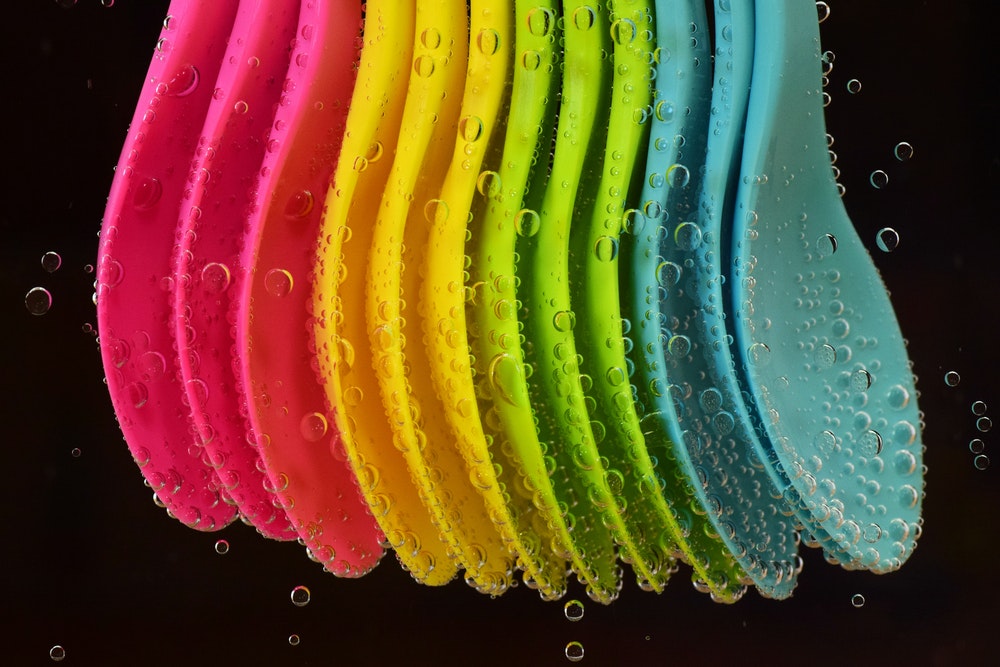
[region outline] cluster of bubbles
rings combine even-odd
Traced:
[[[985,442],[981,437],[992,429],[992,420],[987,414],[987,404],[981,400],[976,400],[971,403],[970,409],[975,419],[974,424],[978,435],[969,440],[968,448],[973,457],[973,465],[975,469],[983,471],[989,468],[990,460],[985,451]],[[949,370],[944,374],[943,379],[946,386],[952,388],[959,386],[961,379],[960,372],[953,370]]]

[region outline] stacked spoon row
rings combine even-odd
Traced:
[[[238,516],[269,538],[300,541],[313,559],[338,576],[362,576],[391,548],[415,580],[442,585],[460,572],[481,593],[503,594],[517,570],[546,599],[560,598],[573,571],[595,601],[615,600],[627,562],[644,590],[661,591],[681,560],[692,568],[695,585],[721,602],[735,602],[750,584],[767,597],[789,597],[801,569],[800,536],[835,563],[882,573],[898,568],[913,550],[920,528],[923,468],[913,376],[887,294],[837,195],[823,127],[816,6],[811,0],[562,2],[487,0],[432,2],[285,0],[172,1],[114,180],[100,239],[97,299],[101,349],[110,393],[125,439],[155,496],[179,521],[199,530],[219,530]]]

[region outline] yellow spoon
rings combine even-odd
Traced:
[[[326,199],[317,257],[313,299],[317,360],[328,400],[335,412],[348,459],[356,474],[363,495],[400,562],[418,582],[438,586],[451,580],[458,571],[411,482],[409,471],[402,457],[388,445],[393,440],[379,397],[379,386],[374,376],[365,319],[364,295],[367,257],[380,200],[392,162],[387,153],[395,149],[410,68],[414,30],[414,3],[391,0],[368,0],[366,7],[364,46],[341,155]]]
[[[375,371],[396,447],[402,452],[425,506],[460,566],[466,570],[466,581],[482,593],[501,594],[508,588],[514,562],[493,526],[482,500],[474,487],[448,425],[442,402],[435,397],[430,377],[433,369],[421,343],[422,306],[420,269],[425,256],[429,228],[440,207],[436,195],[449,168],[459,116],[469,44],[466,2],[417,0],[413,67],[400,132],[401,149],[396,155],[375,224],[369,258],[366,314]]]

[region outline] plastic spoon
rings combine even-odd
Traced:
[[[413,47],[424,31],[415,32],[415,4],[386,0],[369,0],[366,6],[364,45],[357,84],[348,115],[348,132],[326,201],[316,262],[313,302],[316,358],[325,379],[324,390],[343,434],[345,450],[363,495],[401,563],[419,583],[441,586],[454,578],[458,567],[420,498],[403,455],[393,445],[393,434],[380,398],[380,387],[374,373],[372,352],[367,329],[365,294],[370,250],[383,195],[394,160],[408,81],[414,74]]]
[[[497,178],[501,187],[471,224],[469,282],[474,294],[468,331],[480,390],[487,399],[479,411],[482,432],[509,510],[498,515],[501,534],[514,545],[527,583],[547,599],[562,597],[566,588],[566,560],[571,560],[578,573],[587,571],[557,498],[568,494],[566,476],[552,476],[556,466],[554,457],[544,453],[536,431],[534,411],[529,401],[518,315],[509,305],[516,303],[515,248],[518,235],[529,236],[537,232],[537,208],[541,203],[555,118],[560,51],[554,47],[559,38],[557,3],[519,0],[515,4],[513,81]],[[505,530],[514,530],[516,537],[508,538]],[[495,483],[488,476],[482,485]]]
[[[466,3],[418,0],[416,18],[417,42],[414,47],[414,74],[410,78],[399,137],[404,149],[395,158],[375,224],[369,256],[366,313],[374,368],[397,448],[402,452],[426,508],[465,574],[466,581],[482,593],[497,595],[507,591],[512,573],[512,560],[493,526],[480,495],[474,488],[445,416],[445,397],[437,398],[432,381],[435,365],[421,344],[425,320],[434,321],[434,303],[425,298],[421,283],[432,280],[428,254],[437,217],[447,217],[448,204],[437,197],[450,167],[456,142],[470,45]],[[456,349],[444,363],[462,364]],[[461,274],[455,288],[463,305]],[[450,329],[428,335],[455,337]],[[454,201],[458,214],[461,202]]]
[[[756,0],[756,47],[733,239],[732,304],[736,342],[744,362],[746,380],[755,397],[772,448],[758,453],[790,505],[811,518],[810,523],[826,533],[817,535],[830,559],[877,572],[894,571],[911,554],[920,531],[920,509],[923,490],[919,421],[913,375],[889,297],[871,258],[857,236],[836,188],[827,149],[821,90],[821,61],[816,6],[811,0]]]
[[[662,262],[660,272],[672,275],[660,308],[676,335],[686,339],[687,354],[667,357],[667,376],[673,386],[684,386],[685,392],[673,392],[675,407],[671,428],[679,466],[693,481],[695,495],[713,529],[744,570],[746,579],[767,597],[786,598],[792,593],[801,564],[793,517],[787,517],[783,501],[774,492],[754,453],[760,445],[753,413],[744,403],[727,334],[722,290],[723,234],[730,227],[739,171],[739,157],[752,69],[754,41],[753,2],[721,0],[714,5],[716,42],[713,85],[707,147],[702,160],[685,159],[682,168],[701,173],[695,192],[678,184],[674,187],[697,200],[697,209],[666,224],[669,236],[660,246]]]
[[[640,587],[660,592],[674,568],[673,558],[682,531],[664,499],[642,433],[629,380],[623,327],[628,329],[620,311],[618,254],[623,218],[639,214],[625,206],[626,200],[643,178],[637,166],[640,156],[645,157],[653,92],[650,83],[654,78],[654,32],[652,3],[633,0],[615,0],[609,3],[614,63],[606,144],[603,148],[603,164],[592,202],[587,201],[569,237],[569,278],[574,314],[556,315],[556,329],[572,328],[580,358],[580,371],[584,376],[589,417],[597,449],[606,460],[606,475],[623,509],[626,526],[632,534],[644,536],[635,543],[636,556],[648,567],[648,573],[642,572],[642,565],[636,566]]]
[[[359,5],[349,0],[321,3],[302,1],[295,45],[267,146],[243,243],[240,265],[247,273],[240,277],[236,307],[237,351],[254,434],[273,489],[311,557],[337,576],[360,576],[374,568],[382,554],[382,535],[359,493],[355,478],[346,462],[334,416],[325,409],[323,392],[314,370],[310,312],[310,282],[321,210],[314,199],[327,189],[340,148],[354,79],[361,21]]]
[[[207,3],[173,0],[161,32],[113,182],[102,227],[98,260],[97,311],[103,364],[112,401],[122,431],[134,459],[155,495],[180,522],[200,530],[219,530],[235,518],[236,509],[222,501],[220,485],[201,448],[184,393],[173,368],[172,329],[168,324],[172,303],[172,250],[182,197],[194,151],[212,95],[213,86],[237,10],[236,0]]]
[[[268,490],[256,443],[249,443],[244,404],[230,350],[234,346],[228,317],[231,295],[239,291],[231,283],[240,273],[236,266],[252,187],[265,152],[265,137],[271,125],[289,60],[290,45],[298,22],[298,3],[281,0],[241,0],[192,166],[193,182],[188,183],[174,253],[173,328],[184,391],[200,440],[228,498],[239,508],[241,516],[267,537],[288,540],[298,537],[282,509],[274,503],[274,493]]]
[[[567,493],[558,499],[575,525],[572,537],[583,556],[584,569],[577,572],[591,597],[607,602],[616,598],[622,572],[616,563],[616,543],[622,546],[625,558],[636,565],[640,579],[653,580],[653,568],[637,558],[637,546],[627,531],[622,513],[624,505],[610,485],[620,490],[621,474],[607,475],[596,444],[588,414],[572,329],[573,319],[569,283],[569,237],[574,217],[587,210],[587,197],[592,197],[598,178],[596,168],[603,150],[611,88],[610,63],[601,55],[611,49],[607,11],[582,2],[564,3],[564,56],[562,90],[551,171],[538,212],[538,233],[518,238],[520,285],[516,295],[529,315],[524,319],[525,357],[532,371],[528,380],[530,399],[534,407],[539,435],[555,465],[552,475],[566,475],[569,483],[560,485]],[[505,306],[511,312],[516,307],[511,302]]]
[[[621,243],[624,295],[621,308],[631,326],[628,334],[632,347],[630,357],[635,363],[634,383],[646,447],[655,463],[663,495],[680,528],[678,547],[681,557],[692,566],[695,586],[719,601],[732,602],[742,596],[745,575],[707,517],[706,504],[699,502],[696,487],[698,477],[685,471],[682,459],[687,456],[674,397],[687,394],[687,388],[667,375],[674,355],[687,357],[691,343],[668,317],[669,293],[681,271],[665,261],[660,248],[668,242],[676,221],[688,219],[696,212],[698,190],[707,144],[712,80],[710,41],[705,4],[688,0],[658,0],[656,7],[658,61],[645,177],[638,200],[640,206],[625,219]]]

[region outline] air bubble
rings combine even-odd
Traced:
[[[898,232],[890,227],[886,227],[879,230],[876,236],[876,244],[880,250],[887,253],[892,252],[898,247],[900,240]]]
[[[817,239],[816,244],[817,250],[821,256],[833,255],[836,251],[838,246],[836,237],[831,234],[824,234]]]
[[[229,552],[230,546],[227,540],[219,540],[215,543],[214,547],[217,554],[221,555],[225,555]]]
[[[698,248],[702,242],[702,232],[699,226],[693,222],[682,222],[674,229],[674,241],[679,249],[687,251],[692,251]]]
[[[297,586],[291,591],[290,598],[293,604],[298,607],[304,607],[310,602],[311,596],[310,590],[305,586]]]
[[[981,432],[985,433],[990,431],[992,427],[992,420],[988,417],[984,416],[977,419],[976,424],[976,428]]]
[[[986,470],[989,466],[990,462],[988,457],[984,454],[980,454],[973,459],[973,464],[976,469],[981,471]]]
[[[771,349],[764,343],[758,342],[751,345],[748,349],[748,359],[751,364],[757,367],[764,367],[771,362]]]
[[[296,634],[291,634],[288,638],[288,642],[290,646],[298,646],[300,643],[300,636]]]
[[[44,270],[49,273],[52,273],[59,269],[62,263],[62,258],[58,253],[50,251],[44,254],[41,259],[41,265]]]
[[[582,619],[585,611],[583,603],[575,599],[567,602],[564,606],[564,613],[566,618],[570,621],[576,622]]]
[[[576,9],[573,15],[573,20],[576,28],[582,31],[587,31],[594,25],[596,17],[593,9],[587,5]]]
[[[914,153],[914,147],[909,143],[904,141],[897,144],[894,148],[894,155],[898,161],[905,161],[911,159]]]
[[[529,209],[522,209],[515,215],[514,222],[515,230],[517,234],[523,237],[532,237],[537,233],[540,226],[540,216],[536,211]]]
[[[310,442],[317,442],[326,435],[328,428],[328,423],[326,417],[322,414],[318,412],[314,412],[305,415],[300,422],[300,431],[304,439]]]
[[[66,655],[66,651],[62,645],[56,645],[51,647],[49,652],[49,656],[52,661],[59,662],[65,659]],[[75,4],[75,0],[74,0],[73,4]],[[66,6],[65,4],[62,6]]]
[[[865,602],[865,597],[861,594],[854,594],[851,599],[852,606],[856,608],[860,608],[864,606]]]
[[[682,188],[687,186],[690,181],[690,173],[687,167],[681,164],[675,164],[667,169],[666,175],[667,181],[672,188]]]
[[[872,186],[877,189],[884,189],[888,184],[889,179],[887,173],[880,169],[872,172],[869,179]]]
[[[82,450],[79,448],[73,448],[71,451],[71,456],[74,458],[79,458],[82,454]]]
[[[286,204],[284,212],[286,216],[293,218],[304,218],[313,210],[314,204],[314,197],[310,190],[302,190],[292,195]]]
[[[985,449],[985,444],[983,440],[979,438],[975,438],[969,441],[969,449],[972,454],[982,454]]]
[[[50,310],[53,301],[51,293],[47,290],[41,287],[36,287],[29,290],[25,297],[25,306],[30,313],[37,316],[45,315]]]
[[[867,391],[870,387],[872,383],[872,375],[866,370],[862,369],[858,369],[851,375],[851,387],[854,391],[863,392]]]
[[[566,646],[564,652],[567,659],[571,662],[580,662],[584,657],[584,647],[579,641],[571,641]]]
[[[597,258],[603,262],[608,262],[612,261],[617,257],[618,251],[618,240],[609,236],[600,236],[595,243],[594,251]]]
[[[849,93],[856,94],[861,91],[862,85],[860,81],[856,78],[852,78],[847,82],[846,87]]]
[[[977,416],[981,416],[985,415],[987,411],[987,407],[986,403],[980,400],[972,402],[971,409],[973,414]]]
[[[947,371],[944,376],[944,381],[947,386],[951,387],[955,387],[959,385],[961,379],[959,373],[955,371]]]
[[[822,24],[830,16],[831,10],[827,2],[820,1],[816,3],[818,14],[818,23]]]
[[[292,291],[294,283],[291,273],[286,270],[276,268],[271,270],[266,274],[264,283],[266,291],[273,296],[282,297],[286,296]]]
[[[225,264],[213,262],[205,265],[201,274],[202,285],[207,292],[214,294],[221,294],[227,290],[231,281],[231,274],[229,269]]]

